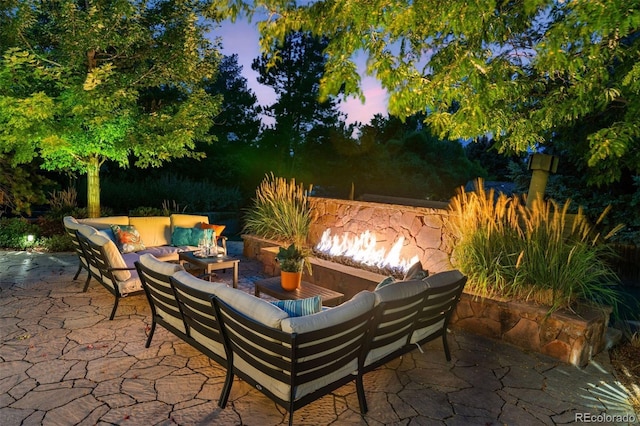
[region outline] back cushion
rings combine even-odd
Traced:
[[[289,333],[303,333],[317,330],[322,328],[338,326],[342,325],[344,322],[356,317],[367,311],[371,311],[374,307],[375,297],[373,293],[368,291],[362,291],[354,296],[352,299],[338,306],[322,312],[313,315],[287,318],[282,321],[282,330]]]
[[[105,249],[107,260],[110,266],[116,268],[127,268],[128,266],[124,260],[120,252],[113,241],[103,235],[94,232],[88,239],[94,243],[101,246]],[[125,281],[131,278],[131,271],[127,270],[121,270],[113,272],[114,277],[119,281]]]
[[[209,224],[208,216],[195,215],[179,214],[172,214],[170,218],[171,224],[171,233],[175,227],[188,228],[192,228],[198,226],[202,223]],[[170,242],[170,236],[169,239]]]
[[[74,217],[70,216],[65,216],[63,219],[63,224],[65,228],[72,230],[77,230],[80,225],[79,223]]]
[[[387,286],[375,290],[374,293],[376,297],[375,306],[383,302],[393,301],[413,296],[427,290],[427,284],[421,280],[410,280],[408,281],[399,281]]]
[[[129,216],[110,216],[108,217],[78,219],[78,222],[89,225],[97,229],[101,230],[105,229],[109,229],[111,224],[120,225],[129,225]]]
[[[96,233],[97,231],[96,229],[88,225],[80,224],[77,228],[77,232],[83,236],[87,238]]]
[[[154,217],[133,217],[129,218],[129,224],[134,226],[140,235],[142,241],[146,247],[154,247],[158,246],[169,245],[171,240],[171,221],[169,217],[163,216],[156,216]]]

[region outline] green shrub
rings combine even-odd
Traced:
[[[61,252],[74,251],[74,246],[70,236],[66,234],[62,234],[60,235],[53,235],[49,237],[39,239],[38,245],[48,252]]]
[[[602,242],[604,238],[595,232],[595,227],[589,224],[581,210],[575,216],[568,213],[570,200],[561,207],[555,202],[539,200],[528,209],[520,197],[509,197],[502,194],[496,198],[493,191],[486,192],[480,182],[475,192],[460,192],[450,203],[449,227],[457,241],[454,245],[453,261],[462,272],[469,276],[468,289],[482,296],[500,296],[508,299],[529,300],[548,306],[553,310],[574,307],[579,300],[609,305],[617,308],[619,297],[612,285],[619,284],[619,279],[605,260],[612,255],[610,247]]]
[[[300,246],[304,246],[308,235],[311,222],[311,214],[307,194],[302,185],[297,185],[294,179],[288,180],[270,174],[266,176],[256,191],[256,196],[253,202],[253,206],[246,211],[245,222],[243,232],[253,234],[261,237],[289,243],[294,243]]]
[[[38,226],[29,222],[23,218],[2,218],[0,221],[0,247],[4,248],[22,250],[34,247],[40,234],[40,230]],[[30,241],[28,237],[30,235],[34,238]]]
[[[142,206],[144,207],[138,207],[133,209],[129,211],[129,216],[134,217],[143,217],[160,216],[164,216],[165,212],[160,208],[148,207]]]

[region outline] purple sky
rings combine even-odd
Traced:
[[[249,88],[255,92],[259,105],[270,105],[275,101],[276,97],[272,89],[257,82],[257,73],[251,69],[251,63],[259,54],[259,35],[256,26],[240,19],[234,23],[226,21],[218,28],[212,31],[213,36],[221,36],[224,55],[238,54],[238,62],[243,68],[243,74],[247,79]],[[366,100],[364,105],[357,99],[351,98],[347,101],[340,104],[340,109],[347,114],[347,123],[358,121],[366,125],[377,112],[386,115],[387,93],[380,85],[375,78],[364,76],[364,65],[360,66],[363,74],[362,85]],[[364,60],[358,62],[363,64]]]

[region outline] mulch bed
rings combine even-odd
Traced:
[[[627,389],[632,390],[632,385],[640,386],[640,342],[637,338],[635,342],[624,341],[619,345],[610,350],[609,354],[612,365],[615,370],[615,374],[617,378]],[[636,392],[635,398],[632,398],[632,403],[637,414],[640,415],[640,392]]]

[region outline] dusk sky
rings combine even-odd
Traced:
[[[222,37],[223,51],[225,55],[238,54],[238,62],[243,68],[243,75],[247,78],[249,88],[255,92],[259,105],[269,105],[275,102],[276,96],[272,89],[257,82],[257,73],[251,69],[251,63],[259,54],[259,34],[256,27],[245,20],[239,20],[234,23],[227,21],[223,22],[220,28],[214,29],[213,35]],[[377,112],[386,115],[387,94],[374,77],[363,77],[363,89],[367,100],[364,105],[357,99],[352,98],[340,104],[340,109],[347,114],[347,123],[358,121],[366,125]],[[362,72],[364,76],[364,65],[361,65]]]

